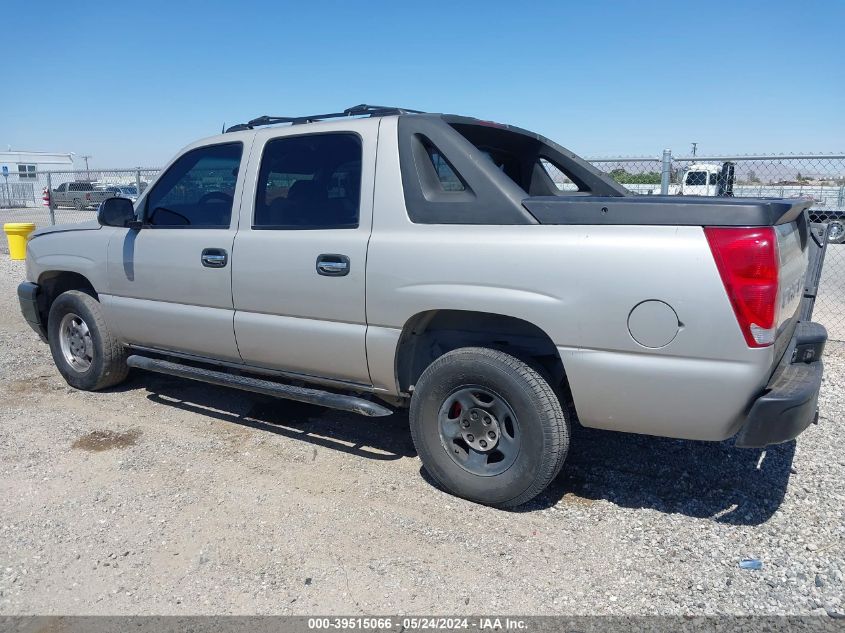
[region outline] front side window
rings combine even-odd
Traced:
[[[228,228],[231,221],[234,195],[243,147],[241,143],[230,143],[193,149],[182,156],[166,171],[147,196],[145,218],[146,224],[156,227],[212,228]]]
[[[332,133],[280,138],[268,141],[264,150],[258,179],[253,229],[307,229],[356,228],[359,221],[362,149],[360,138],[352,133]]]

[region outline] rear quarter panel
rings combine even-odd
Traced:
[[[719,440],[734,434],[749,403],[764,385],[773,359],[771,349],[749,349],[744,341],[701,227],[608,226],[489,226],[412,224],[408,218],[399,185],[388,187],[384,183],[400,183],[398,160],[387,160],[388,150],[379,155],[373,231],[368,252],[367,277],[368,358],[374,386],[395,394],[395,351],[402,328],[414,315],[428,310],[449,309],[497,313],[523,319],[540,327],[557,346],[571,387],[579,419],[585,426],[692,439]],[[678,315],[679,330],[672,342],[658,349],[643,347],[632,338],[627,325],[632,308],[647,300],[660,300],[670,305]],[[379,145],[391,142],[383,127]]]

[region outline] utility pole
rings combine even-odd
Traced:
[[[692,156],[694,157],[696,156],[697,144],[699,143],[695,142],[693,142],[691,143],[692,149]]]
[[[82,155],[81,158],[84,159],[86,166],[86,176],[88,181],[90,181],[90,173],[88,160],[93,157],[90,155]]]

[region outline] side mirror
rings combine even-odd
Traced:
[[[124,228],[135,222],[135,211],[132,201],[126,198],[118,197],[111,197],[103,201],[100,205],[97,218],[100,225],[105,226],[120,227]]]

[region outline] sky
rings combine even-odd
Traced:
[[[72,152],[91,155],[90,167],[159,167],[187,143],[263,114],[290,116],[336,111],[362,102],[468,115],[513,124],[538,132],[587,157],[659,155],[667,147],[676,155],[689,155],[691,142],[698,142],[698,154],[845,152],[845,0],[652,1],[464,2],[384,2],[184,1],[100,2],[43,0],[31,6],[12,3],[2,14],[4,62],[0,67],[0,149]]]

